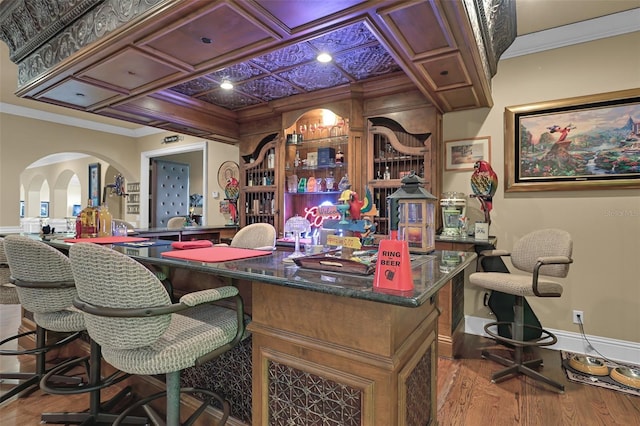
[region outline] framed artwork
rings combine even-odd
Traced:
[[[239,166],[236,162],[232,161],[225,161],[220,167],[218,171],[218,182],[221,188],[225,188],[227,184],[227,179],[234,177],[238,182],[240,181],[239,170]]]
[[[20,207],[19,211],[20,215],[20,218],[24,218],[25,214],[25,202],[21,200],[20,203]]]
[[[490,154],[491,139],[490,136],[482,136],[484,137],[446,141],[445,146],[446,155],[445,162],[445,170],[450,171],[461,171],[472,170],[476,161],[483,160],[489,162],[491,161]]]
[[[130,193],[138,193],[140,190],[140,183],[138,182],[134,182],[136,183],[128,183],[127,186],[127,192]]]
[[[74,204],[72,207],[72,216],[77,217],[80,213],[82,209],[80,204]]]
[[[101,199],[101,180],[100,163],[93,163],[88,165],[89,173],[89,198],[92,200],[93,206],[99,206]]]
[[[49,217],[49,202],[42,201],[41,203],[40,201],[40,217]]]
[[[640,88],[622,91],[551,101],[536,104],[507,107],[505,111],[505,192],[640,188]]]

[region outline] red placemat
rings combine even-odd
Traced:
[[[137,237],[117,236],[109,236],[107,237],[83,238],[76,238],[64,239],[64,242],[71,243],[86,242],[100,244],[110,244],[126,242],[134,242],[147,241],[148,238]]]
[[[258,250],[219,246],[216,247],[212,247],[186,250],[178,250],[160,253],[162,256],[181,259],[205,262],[222,262],[262,256],[271,254],[271,251]]]
[[[209,240],[196,240],[192,241],[177,241],[170,244],[175,249],[185,250],[186,249],[191,249],[204,248],[213,246],[213,243]]]

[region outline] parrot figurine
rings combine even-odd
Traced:
[[[226,198],[229,202],[229,210],[231,218],[233,224],[237,224],[238,220],[237,201],[239,197],[239,182],[233,176],[227,179],[227,183],[224,189],[225,194]]]
[[[492,209],[492,199],[496,192],[498,185],[498,178],[496,174],[489,163],[483,160],[479,160],[474,165],[474,171],[471,177],[471,186],[473,193],[472,197],[478,198],[485,216],[485,222],[491,224],[490,213]]]
[[[358,194],[355,192],[351,191],[348,203],[349,203],[349,210],[350,216],[352,220],[360,220],[362,215],[361,210],[365,203],[365,200],[360,200]]]

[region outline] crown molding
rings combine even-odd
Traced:
[[[640,8],[634,9],[568,25],[517,37],[510,47],[504,52],[500,58],[502,60],[568,46],[623,34],[640,31]]]
[[[165,132],[165,130],[144,126],[134,129],[130,129],[122,127],[101,123],[95,121],[77,118],[61,114],[53,113],[7,103],[0,102],[0,113],[4,113],[44,121],[103,132],[136,138],[159,133]]]

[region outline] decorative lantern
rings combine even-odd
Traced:
[[[464,193],[458,192],[447,192],[442,195],[440,203],[442,210],[443,228],[441,236],[454,238],[461,237],[466,237],[466,235],[461,235],[461,229],[464,223],[463,220],[466,214],[466,197]]]
[[[408,242],[409,251],[413,253],[428,253],[435,250],[435,215],[437,198],[422,187],[424,181],[412,171],[401,180],[402,186],[392,194],[388,196],[390,217],[390,231],[398,231],[398,238]]]

